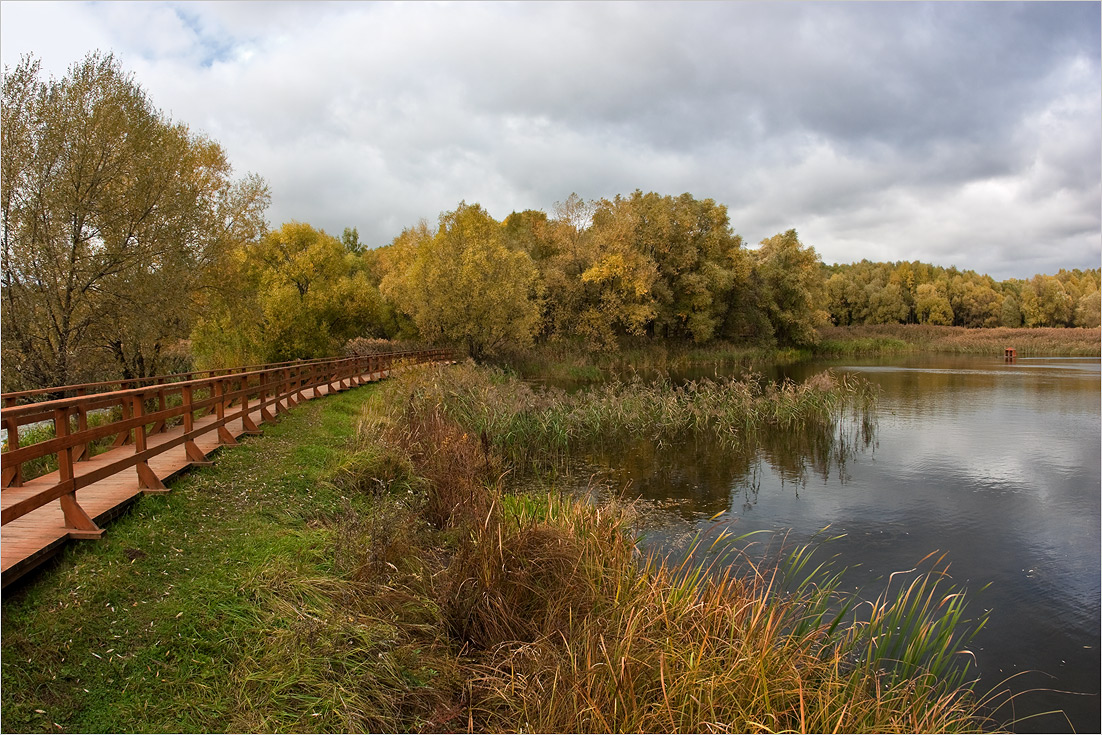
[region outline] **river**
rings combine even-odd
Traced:
[[[787,536],[789,544],[810,541],[828,523],[830,535],[845,534],[826,546],[846,573],[846,585],[874,598],[890,572],[909,569],[931,551],[946,552],[954,582],[968,588],[972,613],[990,610],[989,622],[973,641],[982,692],[1008,679],[1017,696],[1013,710],[997,713],[1002,720],[1053,710],[1064,711],[1018,722],[1015,731],[1100,731],[1100,486],[1100,404],[1100,361],[1087,358],[1037,358],[1006,362],[1000,358],[936,355],[805,363],[775,369],[769,377],[801,380],[825,369],[857,374],[880,386],[882,393],[874,433],[843,425],[833,438],[778,436],[747,452],[722,452],[705,445],[655,447],[645,440],[627,449],[594,454],[588,462],[632,493],[673,509],[678,521],[652,534],[652,544],[670,543],[686,529],[708,533],[726,525],[738,533],[762,530]]]

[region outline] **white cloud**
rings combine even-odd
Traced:
[[[56,75],[92,49],[112,49],[162,109],[222,143],[239,173],[255,170],[272,185],[272,222],[299,219],[335,232],[356,225],[367,243],[385,243],[405,226],[475,200],[500,219],[516,208],[549,209],[574,190],[587,199],[644,189],[712,198],[729,206],[734,228],[751,244],[792,226],[829,261],[916,259],[990,272],[998,278],[1097,265],[1102,257],[1098,7],[1087,5],[1036,6],[891,4],[475,3],[446,4],[242,2],[148,3],[2,3],[2,60],[9,65],[30,50]]]

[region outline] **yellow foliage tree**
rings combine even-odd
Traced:
[[[382,293],[409,316],[423,339],[463,345],[477,359],[506,347],[530,344],[539,327],[541,287],[537,271],[528,253],[507,247],[502,227],[477,204],[469,205],[461,202],[456,211],[443,213],[435,236],[415,238],[405,267],[392,267],[381,283]]]

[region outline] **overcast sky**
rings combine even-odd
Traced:
[[[999,279],[1098,266],[1102,260],[1102,20],[1099,2],[1065,3],[478,3],[114,2],[92,3],[0,2],[0,56],[8,67],[29,51],[56,77],[92,49],[112,50],[165,113],[222,143],[238,174],[258,172],[272,188],[271,224],[299,219],[338,235],[352,225],[369,246],[385,244],[406,227],[454,208],[462,200],[481,203],[496,219],[527,208],[547,211],[574,191],[587,200],[644,190],[714,199],[727,206],[733,229],[751,244],[791,227],[828,262],[913,259],[987,272]]]

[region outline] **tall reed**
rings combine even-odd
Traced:
[[[407,409],[434,405],[455,422],[489,441],[511,461],[522,465],[565,456],[573,449],[644,436],[663,444],[688,435],[707,436],[727,448],[747,445],[764,429],[793,431],[811,425],[830,427],[847,412],[868,424],[874,418],[877,392],[873,385],[854,376],[825,372],[799,385],[790,381],[778,384],[753,378],[738,380],[701,379],[676,386],[667,380],[650,383],[611,381],[571,394],[552,388],[536,388],[499,369],[482,367],[469,363],[417,372],[389,383],[385,389]]]
[[[432,613],[399,639],[429,635],[436,657],[445,643],[457,652],[447,686],[464,692],[458,703],[433,705],[448,716],[428,720],[433,729],[588,732],[977,731],[984,725],[968,667],[967,638],[984,620],[968,620],[962,590],[953,587],[943,558],[927,558],[919,568],[893,576],[893,585],[876,600],[864,602],[839,590],[841,577],[808,548],[796,548],[776,563],[753,562],[742,550],[746,540],[724,531],[707,541],[701,536],[679,560],[643,554],[634,541],[638,506],[618,500],[597,503],[558,492],[511,494],[505,482],[510,467],[498,450],[562,436],[563,446],[586,437],[631,430],[707,430],[768,399],[781,407],[760,406],[757,421],[796,422],[837,410],[836,398],[803,394],[797,386],[723,385],[732,409],[697,384],[666,400],[638,385],[597,393],[594,401],[575,403],[563,395],[533,390],[501,372],[461,366],[445,373],[422,372],[419,380],[393,381],[385,399],[363,415],[361,440],[411,458],[414,472],[426,478],[423,500],[408,507],[409,520],[394,519],[363,548],[363,555],[386,563],[358,565],[361,580],[400,606],[385,619],[400,622],[402,605]],[[388,540],[398,528],[418,528],[435,528],[442,538],[406,533],[398,545]],[[835,390],[839,381],[827,375],[803,391]]]

